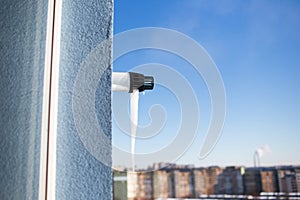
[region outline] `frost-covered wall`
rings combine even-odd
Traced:
[[[94,157],[84,144],[85,137],[81,138],[74,120],[74,112],[72,112],[74,104],[73,98],[82,98],[95,88],[89,87],[79,93],[74,94],[74,90],[75,80],[85,80],[88,85],[91,81],[90,78],[85,76],[81,76],[79,72],[93,50],[105,40],[109,39],[112,35],[112,23],[113,5],[112,0],[91,0],[87,1],[77,0],[63,0],[62,7],[60,65],[58,103],[58,121],[57,140],[56,199],[99,199],[103,200],[108,199],[112,199],[112,172],[110,167],[104,164]],[[109,65],[110,57],[110,50],[104,53],[100,53],[96,56],[95,65],[100,67],[104,67],[108,66],[103,74],[99,77],[100,81],[96,91],[95,106],[100,126],[111,141],[111,104],[110,100],[111,96],[111,69]],[[98,144],[101,145],[100,138],[91,138],[95,143],[96,149]],[[107,48],[111,48],[111,43],[107,42]],[[80,117],[80,121],[85,124],[83,117]],[[89,130],[90,127],[86,127],[87,135]],[[110,157],[111,159],[111,155],[102,155]],[[111,154],[111,150],[107,153]]]
[[[8,1],[0,1],[0,199],[37,199],[39,186],[40,146],[40,140],[42,112],[43,81],[45,50],[47,11],[48,2],[43,0],[10,0]]]
[[[43,99],[44,73],[47,24],[48,0],[5,0],[0,2],[0,146],[0,199],[38,199],[39,193],[40,154]],[[112,199],[112,172],[110,167],[104,164],[97,159],[87,150],[79,136],[74,121],[72,107],[74,83],[81,65],[94,48],[102,42],[112,36],[112,26],[113,4],[112,0],[91,0],[87,1],[75,0],[62,0],[62,8],[60,62],[59,74],[57,126],[55,195],[57,199]],[[111,70],[110,65],[101,76],[96,92],[95,106],[98,122],[107,138],[111,141]],[[107,43],[108,50],[101,56],[108,65],[111,58],[111,42]],[[111,158],[111,150],[104,153],[107,158]],[[84,122],[87,119],[80,119]]]

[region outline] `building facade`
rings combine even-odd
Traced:
[[[153,184],[152,182],[153,178],[153,174],[152,172],[148,172],[140,171],[138,172],[128,172],[127,174],[128,186],[127,184],[128,196],[128,200],[152,200],[153,198]]]
[[[297,169],[296,171],[295,169],[296,177],[297,191],[299,194],[300,192],[300,169]]]
[[[273,193],[275,192],[279,192],[278,179],[277,174],[277,170],[275,169],[264,170],[260,171],[261,180],[262,192],[269,192]]]
[[[118,171],[114,171],[114,175],[113,192],[113,199],[116,200],[127,200],[127,174],[126,172]]]
[[[161,169],[153,172],[153,194],[154,198],[171,198],[175,196],[174,193],[174,183],[173,172],[170,170],[165,169]]]
[[[215,187],[217,186],[218,182],[218,178],[219,174],[221,174],[223,169],[217,166],[212,166],[207,168],[208,181],[208,185],[207,192],[208,195],[215,194]]]
[[[226,167],[221,174],[219,174],[217,187],[216,188],[217,191],[214,191],[218,194],[230,194],[239,195],[244,193],[244,186],[243,182],[244,168],[242,167]]]
[[[279,191],[285,193],[293,193],[298,192],[297,178],[297,174],[299,174],[293,169],[281,169],[277,171],[278,177],[278,179]]]
[[[208,194],[209,182],[209,178],[208,173],[206,168],[198,168],[193,170],[194,182],[194,186],[195,198],[200,197],[200,195],[206,195]]]
[[[256,168],[256,167],[254,168],[248,168],[245,170],[244,179],[244,186],[245,194],[248,195],[252,195],[257,196],[262,192],[261,179],[260,168]]]
[[[174,175],[175,191],[175,198],[190,198],[194,197],[194,191],[193,177],[192,170],[188,169],[177,169],[173,171]]]

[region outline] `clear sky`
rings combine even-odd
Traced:
[[[137,66],[149,63],[159,63],[172,67],[188,79],[196,92],[201,112],[199,132],[196,139],[191,147],[181,158],[178,162],[200,166],[219,165],[223,166],[232,165],[241,165],[252,166],[254,150],[267,144],[271,150],[261,157],[261,165],[267,166],[272,165],[300,164],[300,21],[300,2],[289,0],[284,1],[274,0],[239,1],[223,0],[214,1],[208,0],[171,0],[115,0],[114,25],[114,35],[130,29],[146,27],[160,27],[167,28],[182,32],[195,40],[205,48],[217,65],[223,79],[226,91],[227,101],[227,113],[224,128],[220,139],[212,152],[203,160],[198,159],[201,144],[210,119],[210,98],[202,78],[198,76],[190,76],[194,72],[185,61],[169,53],[151,50],[137,51],[124,56],[114,62],[114,71],[126,71]],[[180,118],[179,104],[166,88],[157,87],[154,91],[140,96],[139,123],[143,125],[149,123],[148,111],[152,104],[161,104],[167,114],[166,125],[156,139],[137,141],[137,151],[144,153],[154,151],[162,146],[167,145],[175,134]],[[113,126],[113,144],[129,151],[130,138],[120,132],[114,121]],[[123,164],[115,161],[115,165]],[[154,161],[149,161],[146,165]]]

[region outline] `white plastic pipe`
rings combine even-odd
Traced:
[[[112,75],[112,91],[121,92],[127,92],[131,93],[135,90],[137,90],[141,92],[145,90],[152,90],[154,87],[154,78],[151,76],[145,76],[142,74],[137,73],[133,72],[113,72]]]
[[[112,91],[117,92],[129,92],[130,90],[130,74],[127,72],[113,72],[112,75]]]

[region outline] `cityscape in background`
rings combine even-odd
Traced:
[[[300,1],[213,1],[209,0],[167,1],[154,0],[150,1],[125,1],[115,0],[114,34],[122,34],[134,28],[161,27],[179,32],[193,39],[207,51],[217,66],[224,83],[226,91],[226,119],[222,133],[222,137],[209,156],[203,160],[197,158],[210,124],[211,110],[215,105],[211,105],[211,96],[203,77],[198,75],[190,63],[183,56],[157,49],[139,49],[117,58],[113,64],[113,71],[133,71],[142,66],[149,66],[156,63],[174,70],[187,80],[194,92],[201,112],[198,133],[190,147],[176,162],[195,165],[159,164],[151,164],[168,160],[159,158],[146,159],[136,165],[141,169],[131,174],[129,169],[121,168],[114,171],[114,200],[183,199],[300,199],[299,191],[300,149],[300,125],[300,94],[299,90],[300,56]],[[176,136],[177,126],[181,123],[181,119],[187,119],[191,122],[196,121],[190,116],[183,116],[178,107],[182,102],[177,100],[170,89],[156,85],[154,91],[140,96],[139,109],[139,125],[144,128],[154,124],[152,119],[156,120],[151,113],[154,105],[162,106],[166,112],[167,120],[157,137],[146,137],[155,133],[148,129],[137,131],[135,154],[140,155],[155,152],[171,143]],[[114,119],[112,123],[113,136],[113,145],[130,153],[131,141],[128,127],[124,128]],[[116,159],[112,161],[114,165],[132,166],[131,159]],[[160,45],[167,43],[171,46],[179,45],[180,49],[184,44],[167,37]],[[159,42],[156,34],[148,38],[155,43]],[[142,41],[143,35],[136,35],[138,39]],[[157,82],[162,74],[154,77]],[[191,133],[188,125],[185,133]],[[123,118],[129,120],[127,112]],[[259,162],[264,156],[263,165]],[[172,79],[177,83],[178,79]]]
[[[215,199],[300,199],[300,166],[284,166],[262,167],[253,167],[233,166],[221,167],[217,166],[203,167],[195,167],[192,165],[182,165],[162,163],[157,163],[147,169],[139,170],[133,173],[124,168],[114,169],[114,200],[148,200],[172,198]]]

